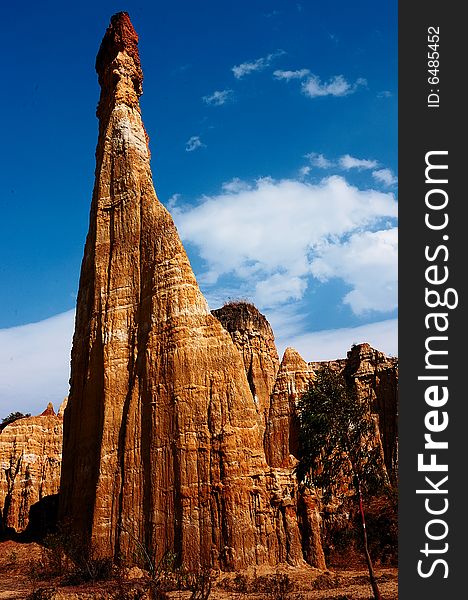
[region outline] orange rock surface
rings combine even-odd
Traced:
[[[99,136],[96,154],[96,176],[88,232],[81,272],[71,366],[71,385],[68,405],[64,415],[64,435],[60,517],[107,556],[132,556],[143,547],[157,560],[169,549],[190,569],[207,564],[227,569],[239,569],[253,564],[302,561],[301,539],[293,503],[280,511],[272,502],[272,494],[284,496],[284,487],[266,464],[261,426],[242,357],[228,333],[213,315],[200,291],[171,217],[156,197],[152,181],[149,152],[138,101],[142,79],[135,32],[126,13],[115,14],[103,40],[96,62],[101,91],[98,109]]]
[[[272,329],[267,319],[258,310],[254,305],[246,302],[231,302],[212,312],[230,334],[232,339],[242,356],[249,384],[255,403],[262,428],[264,430],[268,415],[271,395],[279,369],[279,360]]]
[[[294,459],[298,457],[298,433],[299,423],[297,417],[296,404],[300,397],[308,388],[314,377],[314,370],[299,354],[294,348],[287,348],[283,357],[271,397],[267,426],[265,434],[265,448],[268,464],[277,467],[287,467],[294,464]]]
[[[367,342],[353,346],[347,354],[347,358],[328,362],[313,362],[308,365],[315,370],[325,365],[342,372],[349,383],[355,387],[358,397],[368,401],[370,409],[376,418],[379,432],[386,469],[391,478],[395,479],[398,465],[398,359],[394,357],[388,357],[384,353],[372,348]]]
[[[21,418],[9,424],[0,431],[0,529],[11,528],[19,532],[24,531],[29,523],[29,512],[32,506],[47,496],[55,494],[59,491],[63,424],[62,417],[56,416],[52,404],[50,404],[40,416]]]
[[[354,346],[348,353],[346,366],[344,373],[347,378],[353,380],[359,397],[368,399],[373,413],[377,415],[385,462],[388,473],[395,478],[398,465],[398,360],[394,357],[389,357],[365,343]]]

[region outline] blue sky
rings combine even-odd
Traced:
[[[382,350],[396,354],[397,32],[397,3],[393,1],[317,2],[255,1],[85,2],[71,6],[61,2],[9,4],[3,8],[3,93],[0,98],[3,121],[1,208],[0,323],[0,414],[13,404],[28,408],[33,395],[41,405],[50,400],[56,403],[67,393],[67,363],[58,370],[56,357],[68,346],[74,308],[92,190],[97,129],[95,110],[99,92],[94,66],[95,55],[112,13],[126,9],[140,37],[140,51],[145,79],[141,103],[144,122],[150,137],[154,182],[159,198],[172,212],[198,278],[213,309],[229,298],[244,297],[254,301],[273,323],[280,348],[297,340],[308,361],[326,357],[324,353],[345,354],[349,340],[362,335],[383,345]],[[30,375],[30,388],[20,391],[24,356],[32,363],[30,332],[35,332],[44,357],[48,348],[57,373],[39,386]],[[317,332],[335,330],[336,346],[328,347]]]

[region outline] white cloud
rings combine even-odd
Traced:
[[[207,147],[206,146],[205,144],[201,142],[201,140],[199,136],[193,136],[187,141],[185,150],[188,152],[191,152],[203,147]]]
[[[274,334],[276,340],[284,340],[285,346],[290,345],[288,341],[300,335],[304,334],[307,330],[308,313],[310,309],[303,300],[299,302],[289,302],[267,309],[262,310],[272,327]]]
[[[168,199],[169,200],[165,203],[168,210],[171,211],[176,208],[177,202],[180,200],[181,194],[177,193],[175,193]]]
[[[301,354],[306,361],[314,361],[333,360],[337,358],[345,358],[348,351],[352,345],[367,342],[373,347],[389,355],[398,356],[398,326],[397,319],[390,319],[356,327],[319,331],[308,333],[291,338],[276,338],[278,351],[281,357],[287,346],[292,346]]]
[[[372,169],[378,166],[378,161],[369,159],[360,159],[347,154],[339,158],[339,163],[342,169],[349,170],[354,168],[359,169]]]
[[[353,288],[346,295],[342,301],[350,306],[355,314],[360,314],[371,310],[384,312],[391,311],[397,308],[397,249],[398,237],[396,228],[372,232],[368,231],[355,233],[346,240],[340,243],[332,243],[325,245],[319,250],[318,255],[312,262],[311,269],[313,275],[323,281],[338,277]]]
[[[361,190],[351,185],[343,177],[331,176],[316,184],[290,179],[276,181],[268,178],[259,180],[253,186],[236,184],[236,189],[232,188],[216,196],[204,197],[198,205],[179,208],[173,213],[183,240],[194,244],[207,267],[199,278],[207,287],[215,285],[221,276],[232,275],[238,278],[245,294],[253,299],[261,308],[274,307],[291,299],[297,300],[303,296],[311,276],[322,279],[340,277],[353,288],[345,300],[357,313],[366,310],[389,310],[382,298],[388,282],[388,261],[395,260],[394,253],[389,257],[382,252],[374,252],[385,242],[377,237],[363,237],[364,230],[378,227],[383,219],[396,219],[397,205],[393,194],[372,190]],[[375,268],[363,270],[372,276],[372,282],[364,289],[368,296],[365,302],[360,298],[364,284],[354,271],[352,277],[343,269],[340,273],[336,264],[341,253],[344,262],[348,252],[353,251],[363,266],[365,261],[358,251],[365,252],[365,242],[373,245]]]
[[[386,168],[378,170],[372,172],[372,176],[376,179],[375,180],[389,187],[396,185],[398,181],[397,177],[393,173],[390,169]]]
[[[322,83],[320,78],[316,75],[311,74],[302,84],[302,90],[304,94],[312,98],[328,96],[343,97],[351,94],[357,91],[358,88],[367,84],[366,80],[362,78],[357,79],[354,83],[351,83],[346,80],[343,75],[336,75],[326,82]]]
[[[281,273],[276,273],[266,279],[260,280],[255,286],[255,295],[256,303],[260,306],[274,306],[292,300],[301,300],[307,287],[307,283],[306,279],[300,276],[292,276],[286,277]]]
[[[367,81],[363,78],[359,78],[353,83],[348,82],[343,75],[336,75],[323,83],[318,75],[311,73],[309,69],[299,69],[297,70],[275,70],[273,74],[274,78],[285,81],[298,80],[303,80],[301,86],[302,92],[306,95],[312,98],[328,96],[342,97],[355,93],[360,86],[367,86]]]
[[[251,188],[250,184],[236,177],[229,181],[222,184],[222,188],[224,192],[231,193],[236,193],[247,190]]]
[[[331,168],[335,166],[333,162],[328,159],[323,155],[315,152],[311,152],[306,155],[312,165],[321,169],[327,169]]]
[[[236,66],[232,67],[232,71],[235,77],[235,78],[239,79],[254,72],[263,70],[269,66],[274,59],[285,54],[284,50],[278,50],[273,53],[268,54],[266,57],[263,57],[250,62],[246,62]]]
[[[309,75],[310,73],[309,69],[302,69],[298,70],[275,70],[273,74],[276,79],[288,81],[294,79],[301,79]]]
[[[389,98],[393,96],[392,92],[388,90],[385,90],[378,92],[377,95],[378,98]]]
[[[231,100],[233,94],[233,90],[227,89],[228,90],[216,91],[212,95],[203,96],[203,100],[206,104],[216,106],[220,106]]]
[[[310,174],[311,168],[312,167],[305,165],[307,166],[304,166],[299,169],[299,173],[301,177],[302,178],[306,177]]]
[[[36,415],[44,410],[48,402],[52,402],[57,410],[62,400],[68,393],[70,351],[74,325],[74,311],[72,310],[40,322],[6,329],[0,329],[0,416],[4,416],[14,411],[29,412]]]

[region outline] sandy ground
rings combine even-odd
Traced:
[[[210,600],[366,600],[372,600],[372,594],[366,569],[358,566],[348,569],[335,569],[324,573],[310,567],[293,568],[285,566],[275,570],[270,568],[252,568],[241,574],[223,574],[214,582]],[[77,600],[91,600],[101,598],[117,598],[115,583],[89,584],[76,587],[58,587],[58,582],[37,580],[31,577],[31,570],[36,560],[40,561],[42,554],[41,546],[34,543],[19,543],[15,541],[2,541],[0,545],[0,600],[26,600],[32,591],[39,588],[57,588],[58,594],[50,598]],[[383,600],[398,600],[397,578],[397,570],[393,568],[377,568],[376,571]],[[167,594],[166,598],[173,600],[189,600],[192,593],[175,591]],[[289,581],[287,594],[283,595],[278,591],[277,582],[286,575]],[[141,587],[141,582],[125,582],[131,588]],[[114,590],[114,594],[109,594],[109,590]]]
[[[39,560],[41,556],[41,549],[39,545],[32,543],[26,544],[22,544],[12,541],[0,542],[0,599],[25,599],[32,589],[31,582],[28,577],[28,566],[35,560]]]

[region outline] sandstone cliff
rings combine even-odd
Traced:
[[[264,428],[268,415],[270,403],[270,396],[273,390],[279,367],[279,360],[272,329],[267,319],[258,310],[254,305],[246,302],[231,302],[219,309],[211,311],[229,333],[232,339],[242,356],[249,384],[256,406],[262,428]]]
[[[371,411],[376,417],[376,423],[386,467],[391,478],[395,479],[398,462],[397,454],[398,450],[398,360],[372,348],[367,342],[353,346],[345,359],[306,363],[294,348],[286,348],[271,397],[269,413],[265,435],[265,448],[268,464],[276,467],[289,465],[298,454],[297,444],[299,423],[296,407],[299,398],[313,382],[315,372],[325,366],[343,373],[348,383],[356,389],[359,398],[368,400]]]
[[[63,422],[61,416],[56,416],[52,404],[50,404],[40,416],[21,418],[7,425],[0,433],[0,530],[10,528],[20,532],[25,530],[29,521],[30,508],[47,496],[51,496],[59,491],[61,459]]]
[[[298,458],[298,434],[299,424],[297,416],[296,404],[300,397],[308,388],[314,377],[314,371],[310,365],[304,361],[297,351],[292,348],[287,348],[284,354],[271,397],[265,437],[265,451],[268,464],[275,467],[286,467],[294,465],[294,457]]]
[[[106,556],[132,556],[143,545],[157,561],[166,550],[175,551],[180,561],[192,569],[204,564],[235,570],[255,563],[302,560],[301,538],[293,505],[280,499],[278,507],[272,503],[272,493],[287,498],[287,490],[266,464],[256,404],[246,375],[242,356],[219,321],[212,316],[200,291],[170,215],[156,197],[152,181],[147,137],[142,123],[138,99],[141,92],[142,76],[135,32],[126,13],[114,15],[95,61],[102,92],[98,106],[99,136],[96,154],[96,177],[80,281],[72,355],[69,402],[65,414],[60,513],[74,531],[83,535]]]
[[[354,383],[359,397],[368,399],[374,413],[378,415],[378,425],[383,448],[384,458],[388,473],[395,478],[398,462],[398,360],[372,348],[369,344],[360,344],[355,346],[348,352],[346,365],[343,372],[346,378]]]

